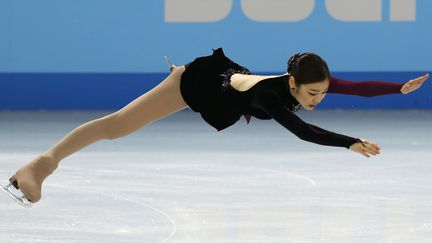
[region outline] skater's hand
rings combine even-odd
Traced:
[[[351,145],[349,149],[353,151],[361,154],[365,156],[366,157],[370,157],[371,155],[375,155],[373,156],[380,154],[380,149],[379,145],[363,139],[362,140],[361,138],[362,142],[358,142]]]
[[[403,85],[401,89],[401,93],[403,94],[407,94],[412,92],[420,88],[425,81],[429,78],[429,74],[426,74],[422,76],[415,79],[410,80]]]

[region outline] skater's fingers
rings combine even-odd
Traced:
[[[420,88],[423,84],[427,78],[419,78],[417,79],[408,81],[408,82],[403,85],[401,89],[401,93],[406,94],[410,93]]]
[[[373,143],[366,140],[362,140],[362,146],[359,150],[361,151],[358,151],[367,157],[370,157],[371,155],[375,156],[379,154],[380,154],[380,148],[378,145],[378,144]]]
[[[426,74],[422,76],[415,79],[413,80],[423,82],[429,78],[429,74]]]
[[[373,153],[371,154],[376,155],[380,153],[380,149],[378,145],[374,144],[367,144],[366,147],[366,149],[368,153]]]
[[[368,158],[371,156],[365,151],[360,151],[358,152]]]
[[[366,150],[365,153],[367,153],[369,155],[373,155],[374,156],[378,155],[378,152],[373,151],[369,150]]]
[[[429,78],[429,74],[426,74],[422,76],[414,79],[410,80],[411,81],[414,83],[418,84],[419,83],[423,83],[427,79]]]

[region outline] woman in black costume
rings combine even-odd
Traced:
[[[273,119],[303,140],[323,145],[344,147],[367,157],[379,154],[380,150],[378,145],[369,141],[334,133],[304,122],[293,113],[302,107],[310,111],[321,102],[329,88],[330,76],[327,64],[318,56],[311,53],[297,54],[290,59],[288,67],[288,73],[277,76],[264,76],[252,75],[250,71],[227,58],[221,49],[216,49],[212,56],[200,57],[185,66],[175,67],[169,76],[153,89],[139,97],[118,111],[106,116],[86,123],[78,127],[45,152],[18,170],[10,180],[10,186],[20,189],[24,196],[20,198],[15,196],[17,200],[35,202],[40,201],[42,183],[58,166],[60,161],[71,154],[97,141],[104,139],[116,139],[127,135],[139,129],[152,122],[183,109],[189,107],[194,111],[199,112],[205,121],[219,131],[233,125],[243,115],[251,115],[260,119]],[[415,90],[419,85],[412,85],[407,91]],[[427,77],[423,76],[420,85]]]

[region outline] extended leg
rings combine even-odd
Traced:
[[[187,106],[180,93],[180,77],[184,70],[184,67],[177,67],[168,77],[157,86],[148,92],[139,97],[120,110],[104,117],[88,122],[75,129],[44,153],[17,171],[15,175],[11,179],[19,188],[27,199],[33,202],[39,201],[41,197],[41,186],[46,177],[52,173],[57,167],[60,161],[69,155],[93,143],[103,139],[115,139],[129,134],[156,120],[183,109]]]

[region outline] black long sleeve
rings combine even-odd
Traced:
[[[271,117],[298,137],[303,140],[322,145],[342,147],[348,148],[353,144],[359,141],[359,139],[331,132],[307,123],[302,120],[287,108],[279,94],[274,89],[262,89],[257,91],[251,101],[251,105],[261,110]]]

